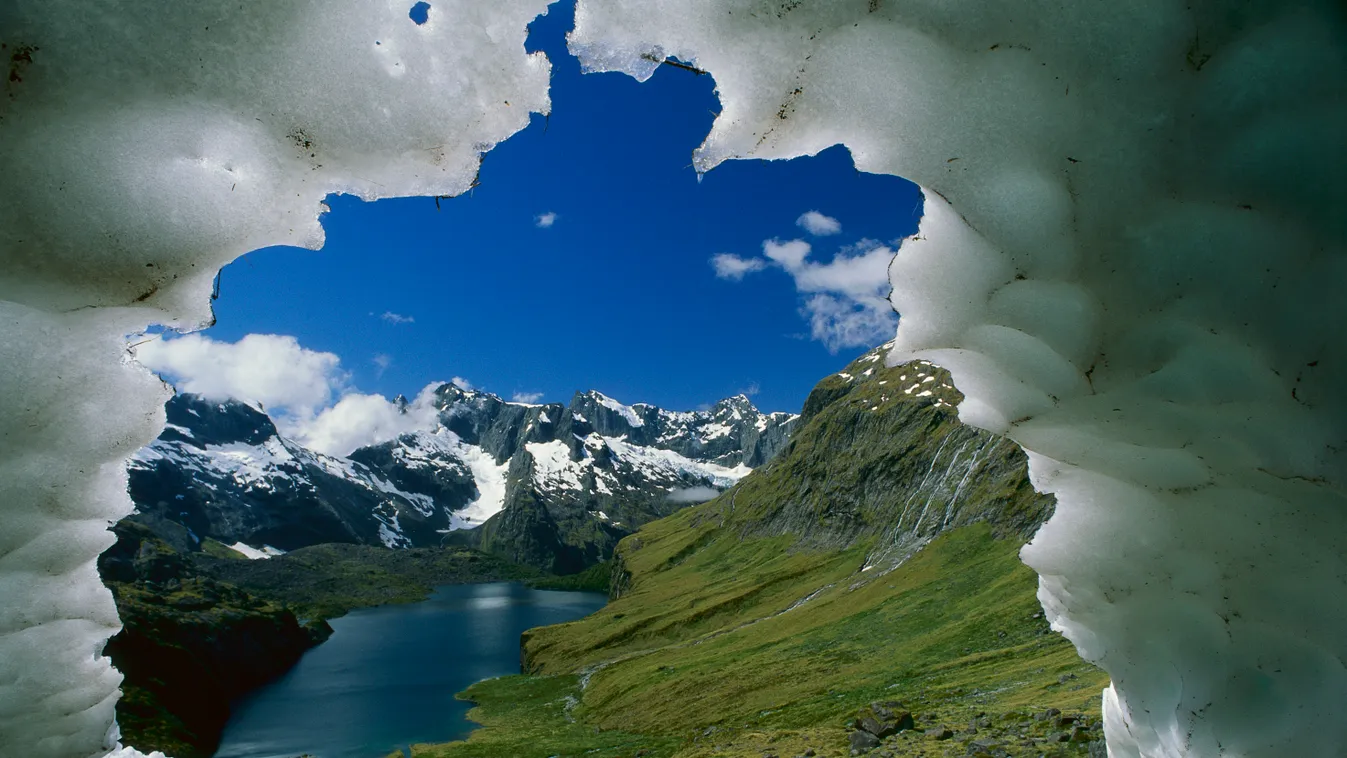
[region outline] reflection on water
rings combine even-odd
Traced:
[[[334,633],[328,641],[307,653],[290,673],[237,704],[215,758],[292,758],[305,753],[321,758],[379,758],[412,743],[447,741],[464,737],[474,726],[463,717],[471,705],[455,699],[453,694],[482,679],[519,672],[519,635],[528,628],[578,619],[602,607],[606,599],[600,594],[533,590],[511,582],[440,587],[428,600],[416,604],[359,610],[331,622]]]

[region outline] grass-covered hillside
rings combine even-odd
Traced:
[[[1048,629],[1035,597],[1036,577],[1017,558],[1018,548],[1051,511],[1051,501],[1031,491],[1022,454],[1008,442],[960,425],[952,407],[959,400],[943,372],[925,363],[885,369],[876,351],[818,385],[791,442],[778,458],[717,499],[648,525],[621,543],[614,559],[613,602],[590,618],[528,632],[522,642],[527,675],[482,682],[463,694],[479,705],[469,716],[485,726],[464,742],[415,748],[415,756],[431,756],[842,756],[858,751],[881,756],[1066,756],[1100,754],[1102,736],[1096,716],[1106,676],[1079,659],[1069,644]]]

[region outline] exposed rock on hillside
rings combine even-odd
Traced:
[[[210,537],[250,555],[272,554],[321,543],[371,544],[392,547],[474,545],[548,571],[572,574],[607,558],[619,539],[644,523],[715,495],[773,456],[784,443],[798,417],[784,413],[762,414],[742,395],[722,401],[706,412],[674,412],[644,404],[627,406],[596,392],[577,393],[569,406],[512,403],[491,394],[446,384],[435,390],[435,416],[429,428],[340,456],[323,455],[284,437],[263,410],[235,400],[219,402],[183,393],[167,403],[168,425],[159,439],[139,453],[130,465],[130,491],[139,509],[138,521],[153,527],[182,550],[195,551]],[[185,533],[156,525],[181,524]]]

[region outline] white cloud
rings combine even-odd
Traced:
[[[756,258],[745,259],[729,253],[722,253],[714,256],[710,261],[718,278],[727,279],[737,281],[742,280],[747,273],[759,271],[765,268],[766,264],[762,259]]]
[[[855,246],[838,252],[829,264],[818,264],[807,261],[788,271],[795,277],[798,289],[805,292],[830,292],[842,294],[857,300],[878,297],[882,300],[889,292],[888,268],[895,254],[891,248],[871,241],[863,241]]]
[[[476,389],[473,384],[464,378],[457,376],[451,378],[450,383],[462,390],[469,391],[473,391]]]
[[[748,386],[740,391],[740,394],[750,397],[754,396],[760,393],[761,389],[760,384],[755,381],[751,381]]]
[[[355,392],[349,385],[349,374],[341,369],[338,355],[306,349],[292,336],[251,334],[232,344],[194,334],[172,339],[157,338],[135,347],[136,359],[173,382],[178,390],[217,399],[232,398],[261,403],[283,434],[318,452],[344,456],[359,447],[389,440],[405,433],[433,427],[437,419],[434,390],[443,382],[430,383],[404,411],[383,396]],[[381,372],[391,364],[391,357],[379,353],[371,359]],[[464,380],[456,377],[454,383],[470,387]]]
[[[810,320],[812,337],[822,342],[832,353],[848,347],[873,346],[893,337],[896,327],[897,317],[887,299],[889,289],[888,268],[896,252],[892,248],[873,241],[866,240],[838,252],[830,263],[822,264],[804,260],[787,271],[794,277],[797,290],[803,293],[816,293],[805,301],[801,312]]]
[[[437,382],[427,385],[404,410],[381,395],[352,393],[345,396],[333,406],[308,419],[294,419],[285,425],[284,432],[311,449],[331,455],[345,456],[359,448],[391,440],[403,434],[433,428],[438,421],[434,390],[441,385]]]
[[[872,240],[864,240],[839,250],[828,263],[817,263],[809,259],[813,249],[809,242],[799,239],[784,241],[774,239],[763,242],[764,258],[742,259],[726,254],[713,259],[718,274],[724,278],[742,279],[743,274],[723,276],[717,259],[724,257],[731,259],[737,271],[760,270],[770,262],[792,276],[797,292],[809,296],[802,302],[801,315],[810,322],[812,338],[821,342],[834,354],[843,348],[875,345],[893,337],[897,319],[887,299],[889,290],[888,269],[895,253],[893,248]],[[801,217],[801,225],[809,214]]]
[[[807,300],[801,308],[801,314],[810,321],[812,338],[823,343],[829,351],[835,353],[846,347],[874,346],[894,337],[897,318],[886,300],[859,301],[827,294],[817,294]]]
[[[399,324],[414,323],[414,317],[400,314],[389,311],[386,311],[379,317],[384,321],[391,324]]]
[[[281,409],[295,416],[307,416],[324,407],[348,384],[349,376],[341,369],[338,355],[303,348],[293,336],[250,334],[235,343],[221,342],[196,334],[171,339],[154,339],[135,348],[136,357],[144,365],[171,380],[179,390],[218,399],[233,398],[260,403],[268,409]]]
[[[519,403],[534,404],[543,398],[543,392],[515,392],[512,397],[512,401]]]
[[[554,212],[548,211],[535,217],[535,225],[539,228],[551,228],[554,224],[558,217],[558,214]]]
[[[799,217],[796,222],[798,226],[805,229],[810,235],[819,236],[835,235],[841,232],[841,224],[836,218],[830,217],[814,210],[810,210]]]
[[[672,490],[668,496],[669,501],[680,503],[698,503],[710,500],[718,496],[720,491],[711,487],[698,486],[694,487]]]
[[[812,248],[808,242],[798,239],[783,242],[775,239],[763,242],[763,253],[771,260],[787,270],[792,272],[802,266],[805,260],[811,252]]]

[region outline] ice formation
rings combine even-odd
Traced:
[[[425,25],[408,18],[409,2],[294,0],[270,3],[8,0],[0,6],[0,60],[5,67],[0,110],[0,360],[0,500],[4,509],[0,560],[0,755],[33,758],[101,755],[114,746],[113,708],[120,676],[100,654],[105,639],[119,628],[113,602],[96,575],[95,558],[114,541],[107,524],[130,512],[123,461],[161,429],[167,389],[127,357],[127,336],[155,322],[190,327],[209,323],[213,280],[220,266],[252,249],[271,244],[321,245],[319,214],[324,196],[339,191],[366,197],[459,194],[474,182],[481,153],[527,124],[530,112],[547,112],[550,63],[524,50],[527,23],[546,10],[546,0],[436,0]]]
[[[902,315],[892,361],[921,357],[947,367],[966,396],[961,419],[1013,438],[1030,451],[1035,484],[1058,495],[1057,512],[1022,554],[1040,574],[1040,598],[1057,628],[1113,677],[1104,699],[1110,755],[1119,757],[1347,755],[1347,510],[1347,302],[1339,293],[1347,278],[1347,19],[1339,2],[936,2],[932,0],[858,0],[826,3],[690,0],[581,0],[570,47],[591,70],[621,70],[643,80],[671,56],[714,75],[723,109],[693,161],[703,171],[731,158],[786,158],[845,143],[861,170],[906,176],[924,186],[927,210],[919,234],[904,244],[890,269],[892,301]]]
[[[703,171],[729,158],[786,158],[846,143],[861,170],[906,176],[927,188],[926,219],[890,269],[902,318],[894,359],[923,357],[952,369],[968,422],[1010,435],[1031,451],[1035,482],[1058,495],[1059,510],[1023,555],[1042,576],[1040,596],[1058,627],[1114,677],[1104,701],[1112,756],[1327,756],[1347,753],[1347,635],[1345,358],[1347,195],[1347,55],[1341,2],[1252,0],[1094,2],[881,0],[580,0],[572,48],[590,68],[647,77],[669,56],[713,73],[724,107],[694,162]],[[545,8],[544,0],[435,0],[424,25],[409,20],[407,3],[299,0],[267,3],[10,0],[0,6],[0,59],[8,68],[0,105],[0,430],[0,501],[5,509],[0,567],[0,755],[89,756],[111,749],[117,675],[98,652],[118,622],[93,560],[111,541],[105,525],[129,511],[122,461],[162,427],[165,389],[126,357],[125,336],[156,322],[190,327],[208,322],[213,275],[224,262],[264,244],[320,244],[319,201],[333,191],[368,197],[457,194],[472,185],[480,154],[547,108],[548,62],[523,50],[524,25]]]

